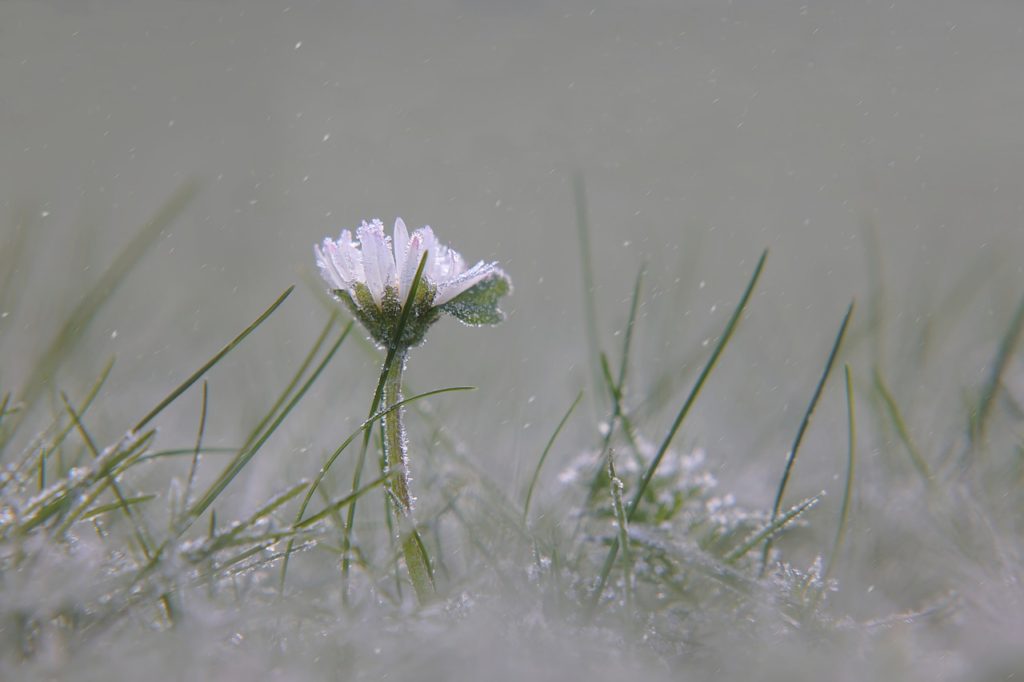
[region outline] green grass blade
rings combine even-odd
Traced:
[[[46,467],[47,453],[57,450],[62,444],[70,431],[74,429],[74,423],[70,422],[58,432],[54,439],[44,446],[42,444],[45,440],[45,435],[58,428],[59,422],[59,416],[37,438],[27,450],[28,452],[16,468],[16,472],[23,472],[32,468],[38,468],[39,489],[42,490],[46,484]],[[83,399],[78,412],[80,417],[85,415],[91,405],[109,376],[115,360],[111,357]],[[2,478],[0,482],[0,491],[3,490],[10,478]],[[4,410],[0,409],[0,415]]]
[[[646,264],[642,264],[636,276],[624,338],[619,370],[616,384],[619,394],[623,394],[626,381],[633,336],[646,268]]]
[[[783,498],[799,449],[834,363],[838,355],[854,310],[854,303],[850,302],[834,341],[823,371],[816,386],[810,402],[804,414],[792,446],[789,451],[774,501],[771,518],[773,522],[780,512]],[[773,538],[768,535],[762,554],[760,574],[764,573]]]
[[[850,366],[846,363],[844,370],[847,405],[848,429],[848,449],[847,468],[843,495],[841,503],[838,526],[832,549],[821,582],[826,585],[834,570],[837,558],[844,541],[848,522],[855,472],[855,464],[857,443],[854,398]]]
[[[723,559],[727,563],[733,563],[741,558],[758,545],[763,542],[769,541],[785,528],[788,524],[809,508],[813,506],[821,499],[821,495],[815,495],[796,505],[786,512],[773,518],[764,528],[742,545],[731,552]]]
[[[124,498],[124,505],[119,501],[98,506],[91,509],[82,514],[81,518],[85,520],[91,519],[106,513],[119,510],[126,506],[132,506],[152,500],[158,497],[154,494],[144,495]]]
[[[276,430],[317,379],[347,337],[352,327],[351,321],[310,376],[259,438],[248,448],[241,450],[236,458],[231,462],[198,502],[189,510],[185,524],[186,528],[206,510],[260,450],[262,446]]]
[[[123,513],[132,525],[138,542],[147,560],[151,558],[150,540],[142,522],[133,514],[119,485],[114,474],[108,471],[106,475],[107,483],[112,490]],[[76,428],[94,459],[100,459],[101,454],[93,439],[81,421],[79,415],[72,406],[66,394],[61,390],[60,396],[65,408],[71,417]]]
[[[761,255],[745,290],[732,314],[720,339],[702,370],[696,382],[651,462],[641,478],[629,505],[626,510],[626,518],[629,522],[635,513],[652,478],[682,423],[695,401],[710,374],[735,331],[763,270],[768,253],[767,248]],[[619,549],[619,542],[616,538],[612,543],[598,579],[598,583],[591,596],[591,608],[595,607],[599,601]]]
[[[306,518],[296,522],[292,527],[299,529],[308,527],[322,520],[335,513],[341,509],[352,504],[364,494],[380,486],[385,482],[387,477],[379,477],[379,478],[349,494],[337,501],[332,503],[322,510]]]
[[[302,522],[309,520],[303,518],[311,500],[334,463],[346,448],[361,434],[370,432],[370,427],[388,413],[425,398],[440,394],[458,391],[475,390],[474,387],[459,386],[432,390],[412,396],[389,406],[385,409],[371,415],[354,431],[346,437],[325,462],[310,485],[297,514],[294,524],[298,528]],[[285,556],[282,566],[281,586],[283,586],[287,570],[288,559],[291,553],[291,545],[285,552]],[[387,480],[382,477],[381,481]]]
[[[880,371],[876,367],[874,375],[875,386],[882,398],[890,418],[896,429],[899,438],[909,455],[914,468],[922,478],[926,485],[931,485],[931,475],[929,466],[912,439],[901,411],[894,397],[885,382]]]
[[[583,397],[583,392],[580,391],[560,421],[546,445],[539,459],[530,482],[525,499],[523,513],[523,523],[525,524],[528,518],[528,514],[533,492],[538,481],[541,469],[555,441],[573,412]]]
[[[580,255],[584,305],[584,313],[591,370],[595,388],[600,385],[600,378],[598,361],[600,352],[595,296],[595,289],[589,230],[589,219],[584,178],[582,173],[577,172],[573,176],[573,187],[577,232]]]
[[[193,451],[185,488],[182,498],[184,509],[190,505],[195,482],[206,424],[208,401],[208,382],[204,380],[202,386],[200,416],[195,445]]]
[[[173,402],[238,345],[251,333],[273,314],[276,310],[294,290],[294,285],[287,288],[257,319],[219,351],[170,393],[155,407],[140,420],[132,430],[138,432]]]
[[[271,407],[244,440],[240,450],[248,449],[260,436],[289,398],[324,345],[337,318],[337,314],[330,317],[290,380],[286,386],[280,393]],[[348,334],[349,329],[354,323],[350,320],[343,331],[344,336]]]
[[[1024,326],[1024,298],[1022,298],[1016,310],[1013,320],[1002,338],[987,382],[983,387],[976,417],[973,421],[975,427],[970,435],[972,444],[984,443],[993,405],[1002,385],[1002,380],[1010,361],[1014,354]]]

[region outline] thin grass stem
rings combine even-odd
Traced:
[[[855,471],[855,465],[857,444],[854,396],[850,366],[846,363],[844,371],[847,405],[848,431],[848,451],[846,476],[837,529],[831,552],[821,581],[826,584],[833,573],[839,553],[844,541],[848,525]]]
[[[819,379],[809,404],[803,416],[795,438],[787,457],[783,472],[776,494],[771,516],[773,523],[780,513],[783,498],[799,449],[834,363],[838,355],[854,310],[854,303],[850,302],[832,346],[823,371]],[[760,574],[764,574],[772,544],[772,537],[768,535],[762,552]]]
[[[676,417],[650,464],[642,476],[626,511],[626,518],[629,522],[635,513],[650,482],[676,434],[736,329],[763,270],[768,254],[767,248],[761,255],[750,279],[720,338],[691,391]],[[600,572],[596,586],[591,595],[590,610],[596,607],[604,590],[613,564],[619,550],[619,543],[617,537],[612,543]]]
[[[556,439],[583,397],[583,391],[581,390],[576,397],[558,424],[548,441],[541,455],[535,468],[526,494],[523,511],[523,524],[527,522],[529,511],[531,501],[535,487],[539,479],[541,469]]]

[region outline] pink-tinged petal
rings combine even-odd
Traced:
[[[420,231],[416,231],[409,240],[408,250],[404,262],[403,267],[399,272],[399,296],[403,303],[404,303],[411,288],[411,285],[423,254],[423,236]]]
[[[379,220],[369,224],[364,223],[357,231],[362,250],[362,260],[365,282],[376,304],[381,306],[386,286],[393,285],[395,265],[388,237],[384,233],[382,224]]]
[[[502,273],[495,263],[486,263],[482,261],[463,273],[438,285],[438,289],[434,301],[435,306],[443,305],[495,273]]]
[[[333,289],[342,289],[346,287],[344,281],[340,276],[330,258],[324,254],[319,245],[314,245],[314,250],[316,261],[322,277],[329,285]],[[329,250],[334,244],[330,239],[324,239],[324,247]]]
[[[393,233],[393,246],[396,271],[399,277],[399,285],[401,274],[404,270],[404,266],[409,248],[409,237],[407,228],[403,220],[399,217],[395,221]]]
[[[423,242],[422,247],[423,251],[428,252],[428,256],[424,271],[424,277],[428,279],[432,284],[436,284],[438,280],[435,271],[435,264],[440,245],[433,232],[430,226],[424,226],[415,231],[422,235]]]

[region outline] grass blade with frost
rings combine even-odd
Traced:
[[[139,544],[147,560],[152,557],[151,542],[148,533],[143,524],[132,511],[114,475],[109,471],[105,474],[108,484],[113,492],[122,511],[133,527]],[[71,417],[76,428],[79,432],[89,451],[97,461],[102,456],[93,439],[82,423],[77,413],[71,405],[67,395],[62,391],[60,396],[65,408]]]
[[[303,397],[325,368],[347,337],[352,327],[350,322],[311,375],[265,431],[249,448],[241,450],[238,455],[225,469],[204,495],[189,511],[186,521],[186,528],[207,509],[256,454]]]
[[[763,269],[768,253],[767,248],[761,255],[743,294],[712,353],[654,457],[639,481],[638,486],[626,511],[626,520],[630,521],[639,505],[645,491],[676,434],[737,327]],[[619,549],[619,541],[614,539],[601,570],[597,585],[592,593],[590,609],[596,607],[606,584],[613,564]]]
[[[392,405],[385,409],[373,414],[367,419],[340,444],[324,464],[313,481],[309,486],[293,525],[297,527],[303,526],[308,519],[303,517],[313,496],[319,488],[331,467],[344,450],[361,434],[368,432],[372,426],[386,414],[390,412],[427,397],[449,392],[475,390],[474,387],[460,386],[437,389],[412,396]],[[287,570],[288,557],[291,552],[290,547],[285,553],[285,560],[282,566],[282,586]],[[382,478],[381,482],[386,479]]]
[[[841,324],[828,357],[824,370],[820,377],[807,409],[804,414],[792,446],[788,454],[773,506],[771,518],[774,522],[780,511],[783,498],[799,449],[834,363],[837,357],[854,311],[854,303],[850,302]],[[767,540],[762,552],[760,574],[764,573],[772,543],[772,536],[766,536]]]
[[[777,515],[760,531],[742,545],[727,555],[723,560],[727,563],[733,563],[741,558],[758,545],[763,542],[769,541],[801,514],[814,505],[821,499],[821,495],[815,495],[799,503],[783,514]]]

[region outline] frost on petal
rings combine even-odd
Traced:
[[[383,231],[383,225],[379,220],[369,224],[364,223],[357,232],[362,249],[362,262],[366,285],[369,290],[374,301],[379,308],[382,304],[385,288],[390,285],[394,286],[395,265],[390,246],[390,241]]]
[[[394,257],[396,268],[396,273],[399,278],[399,287],[401,277],[409,248],[409,237],[407,228],[403,220],[399,217],[395,221],[393,233],[393,243]]]
[[[449,247],[439,244],[433,264],[433,272],[435,281],[440,285],[460,274],[455,271],[455,261],[453,257],[454,252]]]
[[[350,288],[354,280],[353,272],[346,264],[341,256],[342,245],[325,239],[324,245],[325,255],[330,262],[339,278],[339,289],[346,289]]]
[[[403,266],[399,271],[399,291],[400,301],[404,302],[410,290],[412,281],[418,268],[423,252],[423,236],[420,231],[416,231],[409,240],[408,248]]]
[[[340,275],[331,258],[322,251],[319,245],[314,245],[314,250],[316,261],[322,277],[329,285],[333,289],[344,289],[346,285],[343,278]],[[335,246],[333,241],[329,239],[324,239],[324,249],[330,253],[330,249]]]
[[[468,270],[454,277],[441,282],[437,285],[438,289],[434,301],[436,305],[442,305],[462,294],[490,276],[499,273],[503,274],[496,263],[485,263],[481,261]]]
[[[346,286],[350,287],[356,282],[361,282],[364,278],[361,255],[357,246],[353,241],[351,231],[343,230],[336,245],[336,249],[331,251],[330,255],[338,271],[346,282]]]

